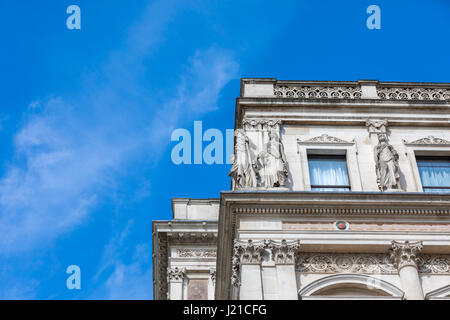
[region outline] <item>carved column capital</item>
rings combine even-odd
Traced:
[[[240,286],[240,272],[242,264],[261,264],[262,258],[262,254],[264,250],[267,246],[267,240],[262,240],[254,242],[253,240],[244,241],[234,240],[233,254],[232,259],[232,273],[231,280],[233,286]]]
[[[174,282],[179,281],[177,282],[182,282],[185,276],[186,270],[185,268],[181,268],[175,267],[176,268],[171,268],[167,270],[167,274],[168,282]]]
[[[387,132],[388,122],[387,120],[383,119],[367,119],[366,122],[366,127],[368,128],[369,134],[376,133],[376,134],[385,133]]]
[[[412,266],[418,269],[418,262],[420,253],[423,247],[422,241],[412,242],[406,241],[404,242],[392,241],[392,246],[390,250],[390,258],[395,267],[399,270],[406,266]]]
[[[295,264],[295,260],[297,255],[300,248],[300,244],[299,240],[287,242],[286,240],[282,240],[281,243],[275,243],[271,241],[270,246],[272,250],[272,255],[273,259],[276,264]]]

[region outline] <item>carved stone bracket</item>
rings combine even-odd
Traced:
[[[402,242],[392,241],[392,246],[390,250],[390,258],[394,266],[399,270],[406,266],[412,266],[418,269],[418,264],[420,260],[420,253],[423,247],[422,241],[413,242],[405,241],[404,243]]]
[[[185,276],[186,270],[185,268],[181,268],[175,267],[176,268],[172,268],[168,269],[167,274],[168,282],[173,281],[183,281],[183,280]]]
[[[369,134],[370,134],[377,133],[375,134],[385,133],[387,132],[388,122],[386,119],[367,119],[366,122],[366,127],[368,128]]]
[[[281,120],[271,119],[243,119],[242,124],[243,129],[247,131],[253,131],[251,130],[260,131],[273,131],[271,130],[279,131],[281,123],[282,123]]]

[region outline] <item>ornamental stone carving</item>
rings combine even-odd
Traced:
[[[235,287],[240,285],[240,270],[242,264],[260,264],[262,259],[262,254],[266,246],[266,241],[264,240],[254,242],[253,240],[244,241],[234,240],[233,252],[232,263],[232,283]]]
[[[236,129],[235,134],[236,140],[234,153],[231,157],[232,166],[229,175],[232,179],[234,188],[238,189],[249,188],[253,188],[257,187],[257,180],[255,170],[250,151],[249,139],[246,133],[243,129]]]
[[[267,249],[272,251],[272,258],[276,264],[295,264],[295,258],[299,249],[300,245],[299,241],[290,241],[282,240],[280,243],[272,240],[265,240],[255,241],[251,240],[245,241],[234,240],[232,263],[232,269],[231,282],[233,286],[240,286],[240,280],[241,264],[261,264],[263,252]]]
[[[301,144],[354,144],[354,141],[349,142],[338,138],[333,136],[329,136],[328,134],[323,134],[320,136],[314,137],[310,139],[303,141],[299,141],[301,140],[297,139],[297,142]]]
[[[243,129],[247,131],[251,130],[262,131],[279,131],[281,123],[281,120],[267,119],[244,119],[242,122]]]
[[[388,121],[384,119],[383,120],[379,120],[369,119],[367,120],[366,121],[366,127],[368,128],[369,134],[375,133],[377,134],[382,133],[387,133]]]
[[[410,142],[409,143],[404,140],[403,141],[404,144],[409,145],[450,145],[450,141],[432,136],[428,136],[428,137],[420,139]]]
[[[295,260],[298,253],[299,247],[300,249],[300,244],[298,240],[296,241],[287,242],[286,240],[282,240],[280,244],[273,242],[270,243],[268,247],[272,249],[272,255],[273,259],[276,264],[295,264]]]
[[[361,88],[358,86],[353,87],[351,86],[344,87],[318,86],[280,86],[274,85],[274,96],[282,98],[292,98],[315,99],[357,99],[361,98],[362,94]]]
[[[401,242],[393,241],[392,246],[390,250],[390,257],[393,264],[398,270],[406,266],[412,266],[417,268],[420,260],[419,256],[423,246],[421,241],[415,242],[408,242],[410,241]]]
[[[283,145],[278,135],[275,131],[269,131],[268,133],[269,141],[264,146],[262,151],[257,155],[257,166],[256,166],[261,185],[262,185],[266,188],[285,186],[288,175],[287,164]]]
[[[296,259],[296,271],[304,273],[352,273],[375,274],[397,274],[398,270],[391,259],[391,254],[371,253],[325,253],[301,252]],[[450,274],[450,255],[445,255],[441,254],[433,255],[421,254],[417,259],[417,264],[418,272],[422,274]]]
[[[180,268],[177,267],[173,268],[169,268],[167,272],[167,276],[168,282],[173,281],[183,281],[183,280],[185,276],[186,270],[185,268]]]
[[[297,272],[318,273],[374,273],[378,274],[385,273],[392,274],[397,272],[397,270],[389,260],[389,255],[385,254],[377,254],[373,253],[369,254],[347,253],[339,253],[335,254],[329,253],[302,253],[299,256],[296,265]]]
[[[397,87],[378,87],[377,90],[379,99],[394,100],[433,100],[450,101],[450,90],[445,88],[419,88]]]
[[[239,129],[235,130],[235,148],[234,153],[231,157],[232,165],[229,175],[232,179],[232,189],[277,188],[285,186],[288,175],[287,163],[283,144],[279,135],[279,126],[281,122],[278,120],[263,119],[249,120],[243,120],[243,124],[246,129]]]
[[[216,256],[216,250],[212,249],[178,249],[177,252],[178,257],[182,257],[187,258],[191,257],[210,258],[215,258]]]
[[[378,137],[379,142],[375,149],[375,158],[377,178],[378,186],[381,191],[397,191],[401,190],[399,179],[400,178],[399,171],[399,166],[398,162],[399,156],[395,149],[388,143],[386,134],[379,134]]]
[[[213,283],[214,285],[216,281],[216,270],[212,268],[210,270],[210,276]]]

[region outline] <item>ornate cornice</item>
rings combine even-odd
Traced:
[[[275,85],[274,88],[274,96],[282,98],[292,98],[315,99],[360,99],[362,95],[361,87],[357,86],[297,86]]]
[[[233,207],[233,213],[244,214],[280,214],[293,215],[308,214],[319,215],[362,215],[362,214],[379,215],[450,215],[450,209],[425,209],[403,208],[335,208],[337,207],[329,208],[325,207],[319,208],[312,207],[298,208],[267,207],[266,207]]]
[[[349,142],[327,134],[323,134],[320,136],[315,137],[302,141],[297,138],[297,143],[300,144],[309,144],[307,145],[314,144],[342,144],[351,145],[355,143],[355,141],[354,140],[350,142]]]
[[[419,257],[420,253],[423,247],[422,241],[412,242],[407,241],[403,242],[392,241],[392,246],[390,250],[390,258],[394,266],[399,270],[406,266],[412,266],[418,269]]]
[[[405,145],[423,145],[430,146],[428,145],[446,146],[450,146],[450,141],[432,136],[428,136],[428,137],[423,138],[410,142],[405,141],[407,140],[402,140]]]

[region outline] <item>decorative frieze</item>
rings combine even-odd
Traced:
[[[296,265],[296,272],[313,273],[392,273],[396,273],[397,270],[390,261],[388,254],[376,254],[340,253],[335,254],[331,253],[305,253],[301,252],[298,257]]]
[[[442,88],[422,88],[394,87],[377,87],[378,96],[380,99],[391,100],[431,100],[450,101],[450,89]]]
[[[393,241],[392,246],[390,250],[390,258],[394,266],[399,270],[406,266],[413,266],[418,269],[419,257],[420,253],[423,247],[422,243],[421,241],[415,242],[408,242],[410,241],[401,242]]]
[[[427,136],[429,137],[419,139],[411,142],[407,142],[406,140],[402,140],[405,145],[441,145],[448,146],[450,145],[450,141],[432,136]]]
[[[178,257],[189,258],[193,257],[204,258],[215,258],[216,256],[216,250],[214,249],[178,249],[177,251],[177,255]]]
[[[391,259],[391,254],[373,253],[321,253],[299,252],[296,262],[296,271],[303,273],[352,273],[375,274],[397,274],[398,270]],[[450,255],[440,255],[422,254],[416,258],[418,271],[421,274],[450,274]]]
[[[274,85],[274,96],[282,98],[292,98],[315,99],[360,99],[362,95],[361,87],[357,86],[347,86],[343,87],[333,86],[296,86]]]

